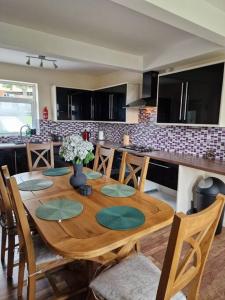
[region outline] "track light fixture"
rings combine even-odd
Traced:
[[[51,62],[56,70],[58,67],[57,63],[56,65],[56,60],[52,59],[45,58],[47,57],[43,55],[33,56],[29,56],[31,55],[27,56],[26,55],[27,59],[26,64],[29,65],[31,65],[31,59],[41,60],[40,61],[40,67],[43,68],[44,66],[44,62]]]

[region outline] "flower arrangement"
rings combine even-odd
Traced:
[[[63,143],[59,151],[59,155],[65,159],[65,161],[70,161],[74,163],[72,164],[87,164],[94,159],[94,155],[92,151],[93,151],[94,148],[92,143],[88,141],[84,141],[82,137],[78,135],[70,135],[72,136],[68,136],[63,139]]]

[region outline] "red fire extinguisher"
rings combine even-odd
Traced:
[[[48,120],[48,109],[46,105],[43,109],[42,113],[43,119],[44,120]]]

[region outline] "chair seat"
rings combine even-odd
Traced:
[[[39,235],[36,235],[32,236],[36,258],[36,264],[39,264],[48,263],[56,260],[59,259],[59,256],[52,252],[45,244]]]
[[[90,286],[98,297],[109,300],[154,300],[156,297],[161,272],[147,257],[140,255],[134,255],[122,261],[118,264],[109,269],[102,273],[91,282]],[[187,298],[181,291],[171,298],[171,300],[183,300]]]

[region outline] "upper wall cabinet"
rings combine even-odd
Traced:
[[[56,119],[59,120],[83,120],[90,119],[91,117],[91,92],[86,90],[76,89],[63,88],[59,87],[55,87],[55,92],[56,96],[55,103],[55,109]]]
[[[77,89],[73,89],[53,86],[52,88],[53,120],[92,121],[121,122],[134,123],[138,122],[138,110],[125,108],[126,104],[139,98],[139,84],[124,84],[120,85],[92,91]]]
[[[165,75],[159,75],[158,96],[158,100],[157,104],[158,106],[157,123],[183,124],[222,125],[221,123],[223,118],[222,116],[224,108],[224,103],[222,103],[222,91],[224,72],[224,63],[221,63],[213,65],[207,66]]]

